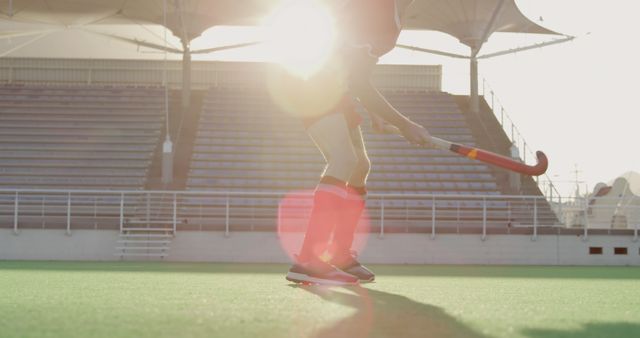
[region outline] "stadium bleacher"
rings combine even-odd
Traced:
[[[0,187],[10,189],[143,189],[152,154],[158,143],[164,119],[163,92],[160,88],[100,86],[96,85],[74,86],[2,85],[0,91]]]
[[[381,212],[389,223],[384,231],[429,231],[432,219],[437,221],[438,232],[481,231],[483,218],[488,227],[507,232],[520,223],[529,224],[533,222],[550,225],[556,223],[553,213],[532,216],[542,209],[544,202],[535,207],[528,201],[509,200],[499,198],[506,193],[501,191],[494,170],[486,165],[442,150],[418,148],[410,145],[399,136],[372,133],[367,120],[363,125],[364,136],[372,164],[372,172],[368,184],[371,195],[386,196],[383,203],[380,198],[370,198],[367,203],[372,227],[378,229]],[[299,120],[284,113],[271,101],[267,90],[214,88],[205,95],[187,181],[187,191],[195,191],[275,193],[285,195],[311,191],[316,185],[324,164],[322,157],[305,132]],[[297,200],[283,202],[275,197],[271,198],[246,196],[228,199],[230,206],[225,207],[225,198],[212,199],[193,196],[183,200],[179,213],[186,216],[187,227],[219,229],[225,228],[222,220],[227,212],[234,214],[234,230],[274,229],[280,211],[296,219],[298,225],[303,227],[311,204],[310,199],[302,197]],[[434,136],[472,145],[477,144],[467,118],[460,109],[454,97],[448,93],[419,91],[386,91],[385,95],[394,106],[413,120],[427,127]],[[435,206],[429,195],[438,195]]]
[[[211,89],[205,99],[202,112],[187,185],[189,190],[276,191],[288,191],[314,188],[323,166],[323,159],[305,133],[298,119],[283,114],[271,101],[267,91],[254,90],[248,94],[246,90],[234,89]],[[441,150],[417,148],[409,145],[398,136],[372,134],[365,122],[365,139],[373,166],[369,185],[372,193],[430,193],[487,194],[494,195],[499,193],[495,180],[490,169],[486,166]],[[473,137],[465,119],[452,96],[439,92],[412,92],[399,91],[385,93],[392,104],[415,121],[426,126],[433,135],[468,144],[474,144]]]
[[[176,197],[173,193],[148,195],[144,191],[155,149],[158,145],[164,118],[162,89],[95,86],[25,86],[5,85],[0,88],[0,173],[0,188],[138,190],[140,194],[127,194],[122,217],[119,210],[120,196],[108,200],[62,196],[30,199],[29,195],[20,195],[21,227],[40,226],[47,214],[47,227],[66,227],[68,216],[64,207],[71,204],[75,221],[94,219],[88,227],[115,228],[119,222],[170,225],[176,200],[179,229],[224,230],[228,214],[233,214],[233,230],[274,230],[282,207],[302,226],[311,206],[308,197],[293,201],[293,215],[290,201],[281,205],[283,195],[313,190],[323,167],[323,159],[305,132],[299,120],[284,113],[272,102],[266,89],[213,88],[204,96],[195,135],[185,192]],[[381,226],[377,221],[383,213],[387,222],[386,231],[428,231],[432,220],[437,221],[438,232],[478,230],[484,218],[488,227],[505,229],[517,223],[531,224],[535,211],[529,202],[503,199],[494,170],[487,165],[440,150],[419,148],[410,145],[399,136],[372,133],[367,120],[363,124],[364,135],[373,166],[368,186],[372,195],[385,196],[384,202],[379,198],[372,198],[367,202],[373,228]],[[385,95],[394,106],[414,120],[426,126],[433,135],[458,142],[474,145],[477,141],[464,114],[453,96],[442,92],[412,91],[386,91]],[[10,227],[14,208],[13,197],[9,192],[3,209]],[[255,196],[193,195],[189,192],[235,193],[255,193]],[[555,224],[555,215],[538,217],[538,224]],[[60,199],[59,206],[51,210],[56,199]],[[27,222],[30,211],[34,221]],[[438,195],[433,202],[429,195]],[[73,224],[77,228],[87,224]]]

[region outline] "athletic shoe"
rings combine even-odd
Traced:
[[[299,262],[293,265],[289,270],[286,279],[295,283],[311,284],[330,285],[353,285],[358,284],[358,278],[352,275],[342,271],[326,263],[319,260],[312,260],[307,262]]]
[[[374,282],[375,278],[375,274],[370,270],[356,260],[354,251],[353,253],[340,257],[338,257],[331,262],[333,265],[344,272],[357,277],[360,283]]]

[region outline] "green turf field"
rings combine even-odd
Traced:
[[[596,267],[374,266],[378,276],[378,282],[361,287],[295,287],[284,280],[286,265],[201,264],[149,263],[0,262],[0,337],[335,337],[526,337],[535,338],[640,337],[640,268]]]

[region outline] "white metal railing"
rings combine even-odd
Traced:
[[[513,145],[515,145],[522,152],[522,161],[526,163],[528,155],[535,160],[536,157],[532,148],[526,141],[522,134],[506,111],[504,106],[497,97],[494,91],[485,78],[483,78],[482,89],[483,94],[493,113],[499,122],[505,133]],[[550,203],[556,202],[562,204],[562,199],[560,194],[555,185],[549,176],[545,173],[543,181],[536,177],[536,182],[540,190]]]
[[[70,235],[74,229],[117,229],[123,231],[130,227],[165,227],[171,231],[192,230],[208,230],[223,231],[227,237],[233,231],[273,231],[284,224],[292,231],[303,231],[312,205],[312,194],[308,192],[286,194],[271,192],[189,191],[118,191],[96,190],[22,190],[0,189],[0,228],[12,228],[17,235],[24,228],[63,229]],[[381,237],[390,232],[428,232],[433,240],[440,233],[478,233],[484,241],[491,233],[517,233],[530,235],[534,241],[542,229],[555,231],[567,228],[587,239],[590,232],[596,229],[630,235],[637,241],[640,224],[640,200],[621,207],[601,199],[595,202],[584,199],[569,200],[560,208],[541,196],[457,195],[406,194],[371,194],[367,201],[367,218],[372,230]],[[563,210],[558,219],[553,210]]]

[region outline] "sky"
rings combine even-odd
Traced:
[[[640,143],[640,111],[638,103],[638,92],[640,77],[640,48],[634,43],[640,30],[640,2],[633,0],[598,1],[594,0],[517,0],[517,4],[526,16],[551,30],[578,37],[570,42],[480,61],[480,79],[493,89],[495,99],[513,121],[531,149],[543,150],[550,159],[549,175],[562,195],[569,196],[575,191],[577,176],[581,191],[592,190],[596,183],[610,181],[628,171],[640,172],[640,152],[634,148]],[[6,56],[42,56],[43,47],[50,57],[65,57],[80,37],[88,41],[83,50],[87,57],[162,58],[161,54],[129,45],[118,44],[118,48],[111,48],[115,43],[82,30],[70,28],[12,52]],[[469,94],[469,70],[468,61],[396,49],[381,59],[381,63],[398,64],[426,64],[443,66],[443,90],[455,94]],[[216,27],[207,31],[191,44],[194,49],[254,40],[260,36],[254,27]],[[438,32],[407,31],[402,33],[399,42],[416,46],[453,52],[467,55],[469,51],[454,38]],[[549,41],[552,37],[497,33],[488,40],[480,54]],[[193,59],[256,61],[266,60],[260,46],[219,53]],[[0,57],[20,43],[20,38],[0,43]],[[157,28],[145,28],[143,34],[155,33],[157,43],[162,35]],[[110,47],[108,52],[103,51],[105,45]],[[491,89],[486,89],[489,101]],[[527,155],[529,163],[533,156]]]

